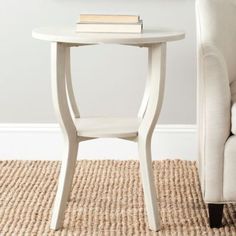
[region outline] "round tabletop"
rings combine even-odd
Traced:
[[[94,44],[105,43],[128,44],[138,45],[147,44],[151,44],[171,41],[182,40],[185,36],[184,32],[180,32],[176,31],[161,29],[150,30],[144,29],[142,33],[129,33],[131,34],[123,33],[77,33],[75,27],[44,27],[42,28],[38,28],[32,31],[32,35],[34,38],[47,41],[53,42],[57,42],[73,44]]]

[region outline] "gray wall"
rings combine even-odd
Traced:
[[[196,95],[196,75],[195,34],[195,22],[194,1],[190,0],[101,0],[90,1],[74,0],[10,0],[1,2],[0,11],[0,104],[1,109],[0,116],[0,122],[9,123],[13,122],[20,123],[56,122],[52,106],[50,86],[50,50],[49,43],[36,40],[31,38],[31,30],[36,27],[51,25],[67,25],[74,24],[78,17],[80,12],[98,12],[139,13],[143,19],[145,27],[166,27],[184,30],[186,34],[186,40],[170,43],[168,47],[166,93],[160,120],[160,123],[171,124],[190,124],[195,123]],[[145,49],[108,45],[110,46],[101,46],[78,48],[72,51],[73,62],[72,66],[74,83],[79,104],[82,115],[133,115],[137,112],[142,95],[147,68],[146,64],[147,58],[147,53]]]

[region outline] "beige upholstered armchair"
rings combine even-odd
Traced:
[[[210,227],[220,227],[222,218],[223,204],[236,202],[236,0],[197,0],[196,6],[197,20],[198,54],[198,119],[199,141],[199,170],[203,199],[208,203],[210,223]]]

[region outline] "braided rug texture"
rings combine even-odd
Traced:
[[[9,235],[13,236],[56,235],[70,236],[97,235],[164,235],[168,236],[201,235],[236,235],[235,205],[227,205],[224,210],[224,226],[220,229],[210,229],[208,225],[207,210],[201,196],[197,171],[196,163],[191,161],[169,160],[153,162],[156,187],[159,193],[158,199],[162,223],[162,229],[158,232],[153,232],[148,229],[142,189],[139,174],[139,163],[135,161],[78,161],[74,178],[71,194],[65,214],[63,228],[57,231],[49,230],[50,218],[57,185],[60,163],[51,161],[0,161],[0,236]]]

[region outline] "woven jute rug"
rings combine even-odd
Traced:
[[[224,226],[220,229],[209,229],[206,206],[202,200],[197,172],[196,163],[188,161],[167,161],[157,161],[153,163],[156,187],[159,193],[158,199],[162,223],[162,229],[158,233],[148,230],[147,219],[144,204],[142,188],[139,175],[139,163],[135,161],[78,161],[71,194],[65,216],[63,228],[55,232],[49,228],[52,208],[56,190],[60,166],[60,162],[38,161],[0,161],[0,235],[26,236],[43,235],[92,235],[164,235],[168,236],[175,235],[236,235],[235,205],[227,205],[224,210]]]

